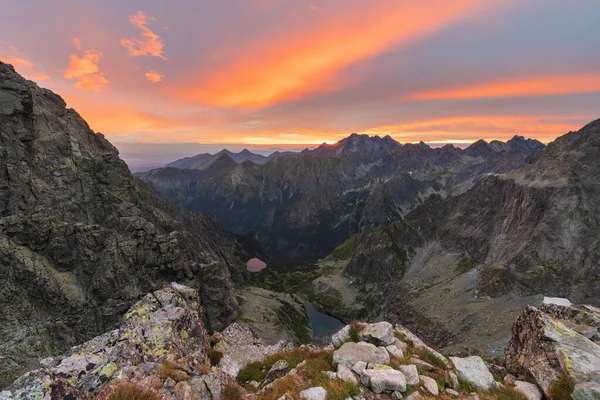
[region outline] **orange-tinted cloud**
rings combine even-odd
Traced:
[[[377,127],[366,130],[364,133],[384,135],[388,134],[401,142],[417,142],[422,140],[428,142],[438,142],[469,143],[479,139],[492,140],[507,140],[516,135],[523,135],[529,137],[534,137],[543,142],[548,142],[569,131],[578,129],[584,124],[593,118],[593,116],[582,115],[584,116],[470,116],[443,118]]]
[[[74,44],[76,49],[78,50],[82,50],[82,44],[80,39],[78,38],[74,38],[73,41]]]
[[[45,81],[50,79],[50,76],[40,71],[38,66],[28,57],[13,46],[9,46],[7,43],[0,41],[0,61],[13,65],[14,68],[29,79],[36,81]]]
[[[75,54],[69,55],[69,64],[64,73],[64,77],[69,80],[76,79],[75,86],[80,89],[91,91],[100,91],[105,89],[109,82],[108,81],[100,70],[99,64],[102,53],[96,50],[86,50],[81,57]],[[81,50],[81,43],[78,39],[74,39],[74,43],[77,48]]]
[[[167,59],[164,55],[164,45],[161,37],[146,26],[151,22],[156,21],[156,18],[146,15],[143,11],[139,11],[135,14],[130,16],[129,20],[140,32],[141,39],[135,38],[125,38],[121,39],[121,45],[126,48],[131,56],[152,56],[167,60]]]
[[[164,75],[153,71],[150,71],[145,73],[145,76],[150,82],[155,83],[161,82],[162,78],[164,78]]]
[[[408,98],[414,100],[435,100],[458,99],[469,99],[503,97],[526,97],[600,92],[600,73],[582,73],[576,74],[544,75],[540,76],[509,79],[482,83],[460,87],[422,92],[409,95]]]
[[[494,3],[475,0],[461,0],[453,1],[439,0],[427,1],[388,1],[367,6],[362,4],[333,13],[310,29],[303,26],[291,28],[288,34],[277,37],[264,38],[244,49],[225,49],[227,65],[220,65],[199,81],[191,91],[186,89],[185,95],[203,103],[221,106],[239,106],[256,107],[265,106],[299,97],[307,93],[337,89],[345,84],[334,76],[339,70],[355,62],[382,52],[393,46],[404,45],[441,29]]]

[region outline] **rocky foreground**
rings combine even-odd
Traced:
[[[432,348],[404,327],[384,322],[366,324],[354,322],[333,335],[331,345],[322,348],[311,346],[294,347],[286,341],[267,346],[248,326],[236,323],[209,337],[203,326],[203,310],[196,290],[174,283],[169,287],[150,293],[129,309],[119,327],[72,349],[64,356],[41,359],[38,369],[26,373],[0,394],[0,399],[171,399],[175,400],[260,399],[423,399],[428,398],[455,399],[600,399],[600,309],[588,306],[581,307],[550,305],[527,308],[514,324],[512,338],[506,352],[505,366],[477,357],[447,357]]]

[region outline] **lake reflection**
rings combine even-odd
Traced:
[[[247,270],[251,272],[259,272],[266,268],[266,263],[257,258],[252,258],[254,259],[250,259],[247,263]]]

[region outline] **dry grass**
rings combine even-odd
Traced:
[[[124,382],[113,386],[108,387],[101,391],[95,400],[165,400],[162,396],[152,388],[144,387],[140,385],[128,382]]]
[[[574,384],[570,378],[564,375],[563,375],[550,387],[549,394],[549,400],[555,400],[570,399],[571,394],[574,388]]]
[[[209,360],[210,358],[211,365],[215,366],[219,364],[219,363],[223,357],[224,356],[222,352],[213,349],[208,352]]]
[[[290,369],[295,367],[307,357],[311,354],[309,350],[300,348],[294,348],[293,350],[275,354],[266,358],[264,361],[251,363],[245,366],[238,374],[237,379],[241,382],[248,382],[253,381],[262,382],[265,378],[268,372],[275,363],[280,360],[284,360],[289,363]]]
[[[360,340],[360,335],[361,331],[365,328],[365,325],[356,320],[354,320],[348,325],[350,326],[349,331],[349,341],[354,342],[359,342]]]
[[[229,382],[223,386],[222,399],[225,400],[244,400],[245,396],[244,397],[244,392],[240,386],[233,382]]]

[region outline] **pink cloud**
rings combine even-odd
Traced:
[[[91,50],[85,50],[83,56],[72,54],[69,57],[69,64],[64,73],[64,77],[69,80],[76,79],[75,87],[84,90],[97,92],[105,89],[109,82],[101,71],[99,65],[102,53],[93,49]],[[82,50],[82,45],[80,40],[76,38],[73,41],[78,50]]]

